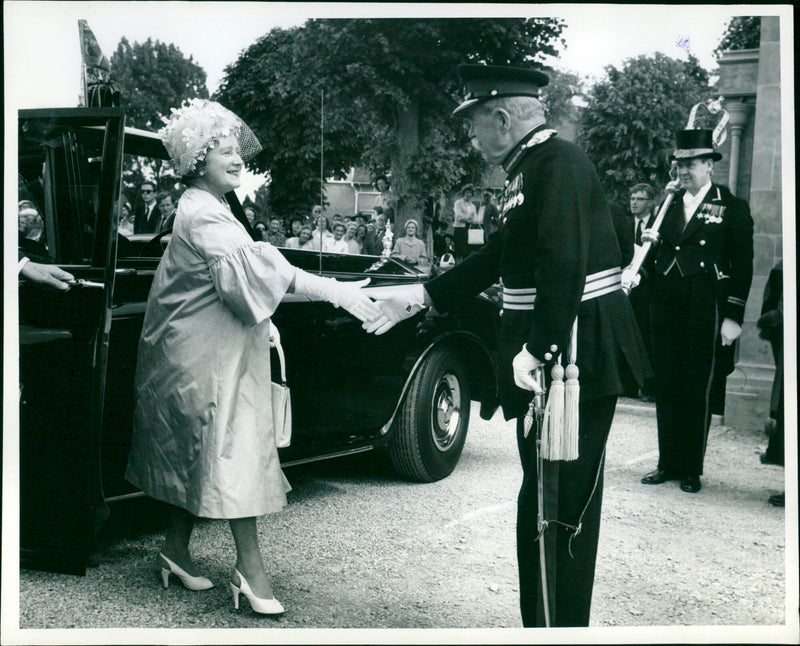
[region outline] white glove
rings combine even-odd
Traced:
[[[740,336],[742,329],[740,325],[732,319],[726,318],[723,322],[721,328],[721,335],[722,345],[729,346]]]
[[[315,300],[327,301],[338,307],[342,307],[355,317],[362,321],[373,321],[381,316],[381,312],[375,304],[360,290],[370,282],[369,278],[353,282],[341,282],[334,279],[317,276],[297,268],[295,275],[294,286],[295,293],[308,296]]]
[[[420,284],[409,287],[401,292],[395,291],[383,298],[380,294],[376,294],[377,304],[381,312],[381,316],[375,320],[366,322],[362,326],[367,332],[379,335],[389,331],[396,323],[413,316],[420,311],[430,303],[430,299],[425,291],[424,287]]]
[[[621,282],[622,286],[626,293],[630,293],[631,290],[639,285],[641,277],[638,272],[634,273],[631,269],[625,268],[622,272]]]
[[[534,371],[543,364],[538,359],[528,352],[524,345],[522,349],[514,358],[512,362],[512,366],[515,384],[521,388],[538,394],[542,392],[542,389],[531,374]]]
[[[668,182],[664,189],[666,193],[674,193],[679,189],[681,184],[679,179],[675,179]]]

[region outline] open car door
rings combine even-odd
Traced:
[[[28,222],[20,230],[20,252],[34,261],[56,264],[75,276],[77,283],[64,293],[21,279],[19,283],[20,399],[20,534],[21,566],[83,575],[96,534],[107,517],[100,471],[100,440],[110,321],[110,298],[114,287],[117,218],[121,177],[125,114],[118,108],[77,108],[20,111],[18,125],[19,153],[18,181],[20,213],[24,208]]]

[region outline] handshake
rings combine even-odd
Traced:
[[[354,282],[344,282],[313,276],[298,270],[295,287],[297,292],[328,301],[346,310],[355,317],[362,321],[362,326],[367,332],[379,335],[388,331],[397,323],[412,316],[433,303],[422,285],[374,288],[373,294],[368,295],[361,289],[371,282],[369,278]]]
[[[423,309],[432,305],[432,301],[422,285],[412,285],[414,286],[394,288],[388,287],[373,295],[377,299],[374,304],[379,312],[375,318],[363,322],[362,326],[367,332],[379,335],[388,331],[397,323],[416,314]]]

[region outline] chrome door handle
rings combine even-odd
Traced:
[[[74,286],[88,288],[103,288],[105,287],[104,283],[97,282],[81,279],[75,279],[66,281],[69,285]]]

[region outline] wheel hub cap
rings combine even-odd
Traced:
[[[455,375],[448,373],[443,375],[437,384],[434,393],[433,419],[432,429],[434,443],[438,450],[443,451],[447,450],[453,443],[457,434],[460,421],[461,391],[459,382]]]

